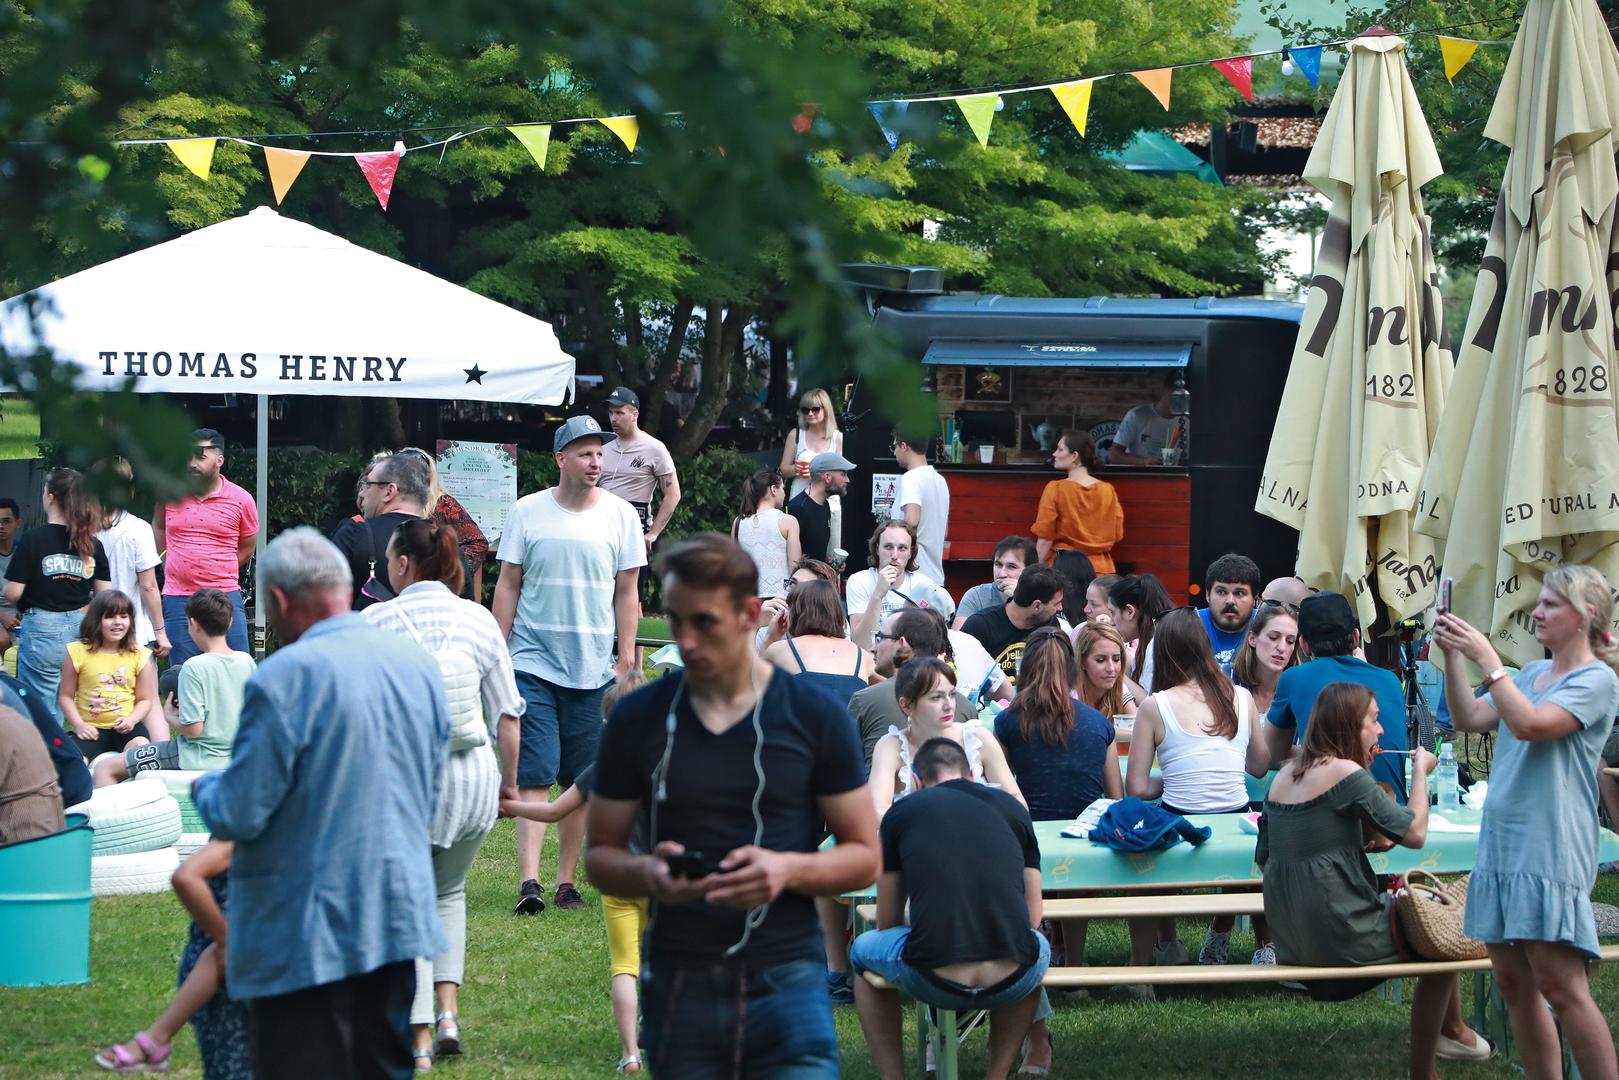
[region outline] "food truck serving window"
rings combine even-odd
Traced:
[[[930,344],[923,358],[923,364],[934,366],[961,365],[988,365],[1004,367],[1066,367],[1145,368],[1183,367],[1190,361],[1192,343],[1171,342],[1029,342],[937,339]]]

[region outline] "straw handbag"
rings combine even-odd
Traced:
[[[1451,882],[1446,882],[1425,871],[1415,870],[1408,873],[1404,885],[1396,892],[1395,903],[1399,925],[1411,948],[1420,958],[1437,961],[1483,959],[1487,954],[1484,945],[1463,935],[1463,923],[1469,877],[1465,875]]]

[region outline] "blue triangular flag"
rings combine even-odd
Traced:
[[[909,102],[905,101],[872,102],[868,107],[884,135],[891,150],[895,149],[899,138],[898,121],[906,112]]]
[[[1312,87],[1318,87],[1321,61],[1323,47],[1318,45],[1299,48],[1289,48],[1289,55],[1299,69],[1311,83]]]

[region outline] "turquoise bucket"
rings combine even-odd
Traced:
[[[0,943],[0,988],[56,984],[81,984],[89,981],[92,831],[84,814],[69,814],[64,832],[0,846]]]

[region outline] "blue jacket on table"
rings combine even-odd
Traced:
[[[248,683],[230,767],[198,779],[193,790],[198,811],[216,839],[236,841],[232,865],[227,979],[233,999],[274,996],[363,974],[386,964],[439,953],[447,944],[437,914],[429,832],[440,792],[451,724],[438,663],[414,642],[369,626],[361,614],[347,613],[321,621],[262,663]]]

